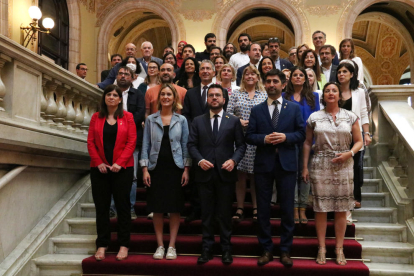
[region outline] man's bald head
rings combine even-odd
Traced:
[[[172,83],[175,77],[174,67],[172,64],[168,63],[163,63],[161,66],[159,74],[162,83]]]
[[[128,57],[131,56],[135,57],[136,53],[136,46],[132,43],[128,43],[125,47],[126,56]]]

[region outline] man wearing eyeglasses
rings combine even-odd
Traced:
[[[285,69],[289,69],[294,66],[293,65],[290,61],[283,59],[281,59],[279,55],[280,49],[280,42],[278,38],[276,37],[272,38],[271,37],[268,41],[270,56],[273,61],[275,64],[276,69],[282,70]]]
[[[321,66],[322,64],[319,54],[321,47],[325,45],[326,41],[326,34],[323,32],[319,30],[316,30],[312,35],[312,41],[315,48],[315,51],[318,55],[318,59]],[[339,64],[339,60],[338,53],[336,53],[333,59],[332,64],[338,66]]]
[[[133,76],[134,72],[128,67],[124,66],[120,66],[116,78],[117,84],[123,92],[122,97],[123,109],[133,114],[136,126],[137,136],[136,148],[133,154],[134,160],[134,176],[130,194],[131,219],[136,219],[137,217],[135,212],[134,207],[136,200],[137,179],[138,159],[139,154],[139,150],[142,146],[143,132],[142,124],[145,118],[145,104],[144,95],[138,90],[133,88],[132,85]],[[112,199],[110,213],[110,217],[116,216],[116,212],[113,200]]]
[[[78,65],[77,63],[76,70],[77,76],[83,79],[85,79],[87,74],[87,69],[88,71],[86,64],[84,63],[79,63]]]
[[[288,52],[289,54],[288,59],[294,66],[296,63],[296,57],[297,53],[297,49],[294,45],[294,47],[291,47]]]

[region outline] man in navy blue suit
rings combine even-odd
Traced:
[[[270,219],[272,188],[275,180],[277,191],[280,196],[281,221],[280,262],[287,267],[291,267],[293,263],[290,257],[290,251],[293,240],[294,222],[293,212],[294,208],[294,194],[298,164],[296,149],[297,145],[303,143],[305,139],[304,123],[300,109],[298,104],[283,99],[281,93],[286,84],[286,77],[280,70],[274,69],[265,74],[265,88],[268,94],[268,100],[252,108],[246,135],[246,143],[257,146],[254,164],[254,178],[255,176],[259,228],[258,239],[263,249],[263,254],[258,260],[258,265],[264,265],[273,260],[273,242],[271,236],[271,228]]]
[[[275,38],[270,38],[268,41],[268,45],[271,59],[272,59],[275,64],[275,68],[280,70],[281,71],[284,69],[289,69],[294,66],[293,65],[290,61],[280,58],[279,54],[280,50],[280,42],[278,38],[274,37]]]

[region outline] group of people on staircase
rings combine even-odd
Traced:
[[[103,89],[100,110],[92,115],[87,143],[91,159],[91,173],[92,193],[96,208],[97,233],[95,257],[97,261],[103,260],[110,241],[110,210],[117,213],[118,241],[120,248],[116,258],[121,261],[127,258],[130,239],[131,218],[136,218],[135,207],[138,170],[142,170],[143,183],[147,188],[147,209],[152,215],[157,244],[154,259],[177,259],[176,241],[180,225],[180,214],[184,210],[186,185],[190,188],[192,213],[184,220],[188,223],[200,217],[202,221],[202,246],[198,264],[206,263],[213,258],[214,228],[216,221],[219,225],[223,264],[233,263],[231,237],[233,224],[245,220],[244,203],[249,183],[253,208],[252,219],[257,222],[259,243],[263,250],[257,265],[264,265],[273,260],[274,249],[270,219],[272,204],[279,204],[281,213],[280,262],[289,268],[294,264],[290,255],[296,226],[309,223],[306,214],[311,192],[319,247],[316,263],[326,264],[325,238],[328,212],[335,212],[336,264],[346,265],[343,244],[347,224],[352,224],[351,210],[361,207],[361,193],[364,146],[370,144],[369,121],[370,101],[363,83],[363,67],[361,59],[356,57],[352,39],[346,39],[341,42],[338,54],[334,47],[326,44],[326,35],[320,30],[312,35],[315,49],[311,49],[305,44],[290,49],[288,59],[279,58],[281,44],[278,38],[271,38],[263,45],[253,42],[248,34],[242,33],[238,38],[240,53],[231,42],[222,50],[215,45],[215,34],[207,34],[205,38],[206,51],[197,53],[191,44],[181,40],[176,56],[171,47],[165,47],[163,60],[152,57],[153,47],[150,42],[144,42],[141,47],[143,58],[135,59],[136,47],[130,42],[126,47],[127,58],[111,69],[107,77],[97,86]],[[164,213],[169,213],[170,242],[166,251],[163,245]],[[236,213],[232,210],[234,194],[237,201]],[[111,197],[114,205],[111,210]]]

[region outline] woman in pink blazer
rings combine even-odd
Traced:
[[[129,198],[133,177],[133,169],[134,165],[133,154],[136,144],[136,128],[132,114],[123,110],[122,95],[121,89],[115,85],[110,85],[105,88],[101,101],[100,111],[93,114],[90,124],[87,142],[89,152],[91,159],[91,175],[92,193],[96,209],[96,219],[97,235],[96,244],[97,250],[95,257],[97,261],[105,259],[105,252],[110,242],[110,224],[109,211],[112,194],[118,213],[118,242],[121,247],[117,256],[117,260],[123,260],[127,258],[130,239],[130,229],[131,223]]]

